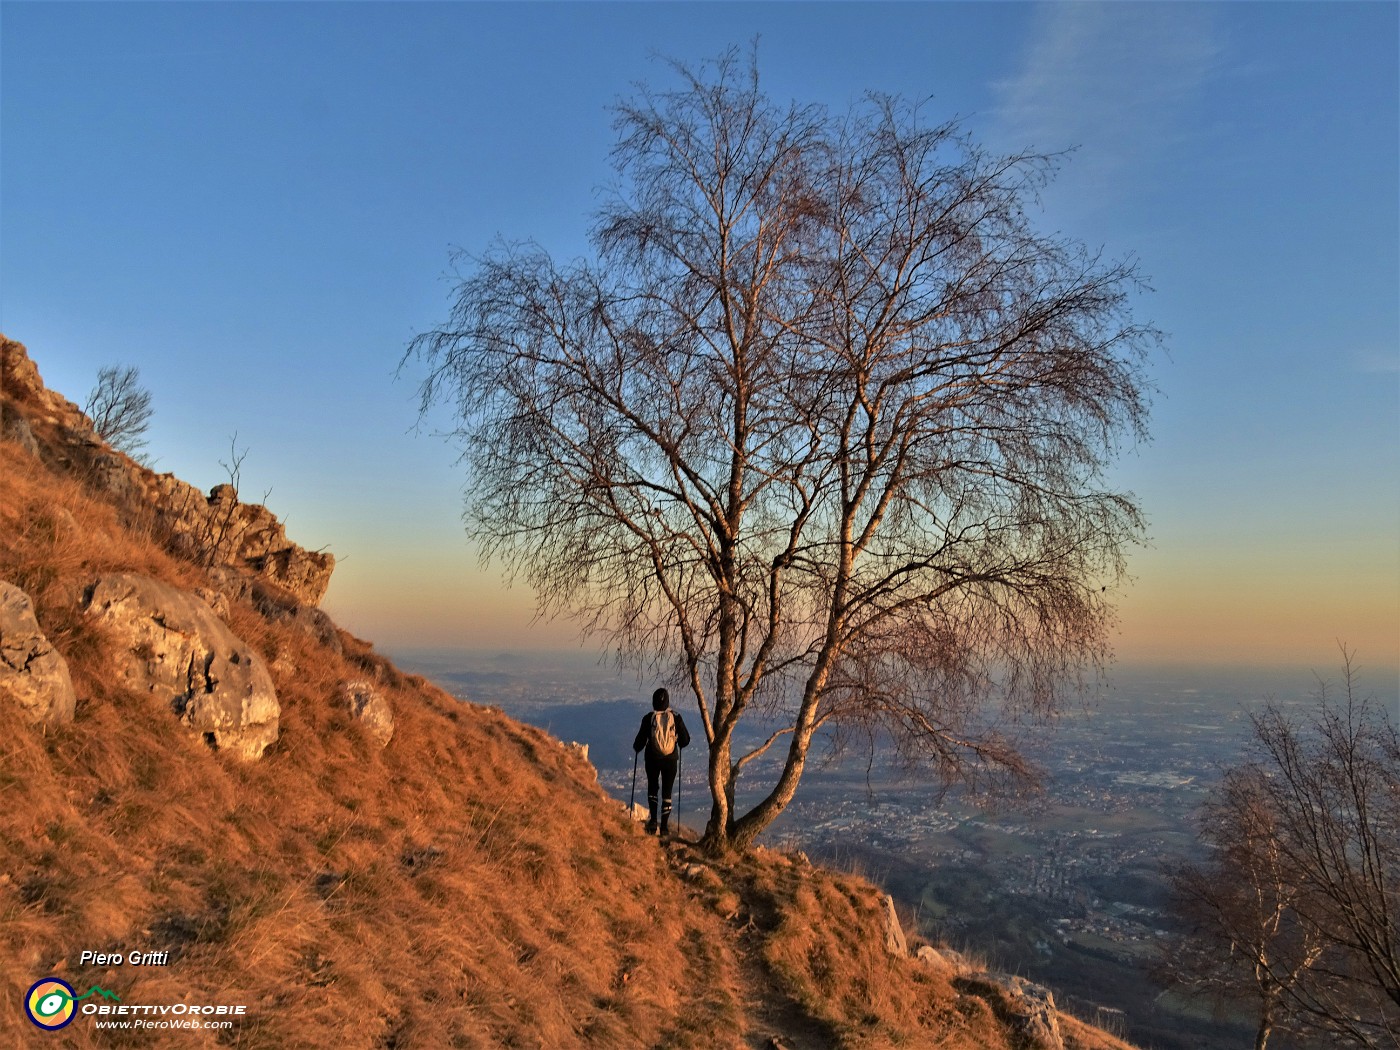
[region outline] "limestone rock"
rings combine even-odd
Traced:
[[[882,897],[882,911],[884,930],[884,942],[887,952],[892,955],[905,958],[909,954],[906,938],[892,897],[887,894]]]
[[[51,397],[45,387],[37,368],[29,357],[23,345],[0,335],[0,393],[18,402],[49,409]]]
[[[962,954],[950,948],[923,945],[915,953],[916,959],[928,966],[942,970],[950,970],[956,974],[962,974],[970,972],[973,968]]]
[[[311,638],[337,655],[343,654],[343,645],[335,625],[328,614],[313,605],[304,604],[296,596],[273,583],[251,578],[236,570],[225,567],[217,567],[209,570],[209,575],[225,598],[232,601],[247,600],[268,622],[284,624]]]
[[[7,411],[2,403],[0,403],[0,437],[12,440],[32,456],[40,456],[40,449],[32,430],[26,419],[13,410]]]
[[[1051,990],[1016,976],[983,972],[955,981],[955,987],[988,1000],[996,1014],[1015,1027],[1028,1045],[1036,1050],[1065,1050],[1058,1020],[1058,1013]]]
[[[272,681],[262,659],[229,629],[199,597],[150,578],[129,573],[104,576],[94,584],[88,599],[88,612],[112,634],[122,651],[116,669],[131,688],[152,693],[169,705],[181,720],[217,750],[227,750],[243,760],[257,759],[277,739],[280,708]]]
[[[100,492],[104,492],[115,502],[129,506],[139,504],[144,495],[138,476],[134,470],[135,463],[123,454],[103,447],[94,437],[87,453],[87,475],[90,485]]]
[[[231,568],[246,576],[267,581],[292,595],[298,603],[315,606],[325,594],[336,560],[329,553],[308,551],[288,541],[283,524],[262,505],[239,502],[237,491],[229,484],[216,485],[207,497],[195,487],[169,474],[158,475],[141,469],[132,476],[146,503],[155,509],[158,530],[168,537],[167,542],[176,553],[209,566]]]
[[[342,684],[342,698],[348,704],[351,714],[362,723],[366,733],[382,749],[389,743],[394,731],[394,721],[391,707],[388,702],[372,683],[363,679]]]
[[[580,760],[586,769],[591,781],[597,781],[597,768],[593,766],[589,759],[589,744],[571,741],[563,744],[566,751]]]
[[[49,643],[35,617],[32,601],[24,591],[6,581],[0,581],[0,693],[11,696],[33,722],[53,725],[73,721],[76,700],[67,663]]]
[[[313,638],[323,646],[338,656],[343,652],[343,646],[334,623],[328,614],[316,607],[307,605],[299,605],[290,616],[288,621],[293,628]]]
[[[229,599],[223,591],[208,587],[196,587],[193,593],[208,605],[213,613],[218,617],[226,621],[230,613]]]

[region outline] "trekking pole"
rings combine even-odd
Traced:
[[[634,819],[635,801],[635,792],[637,773],[638,758],[639,752],[634,752],[634,765],[632,781],[631,794],[629,802],[629,820]]]
[[[683,765],[683,748],[677,748],[677,775],[675,787],[675,796],[674,807],[676,822],[676,837],[683,839],[680,802]]]

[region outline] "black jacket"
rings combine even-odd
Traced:
[[[652,711],[643,717],[639,731],[634,740],[634,752],[641,752],[649,743],[651,734],[652,716],[658,712]],[[691,738],[685,725],[679,713],[672,711],[674,717],[678,750],[688,746]]]

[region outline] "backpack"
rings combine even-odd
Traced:
[[[653,712],[652,717],[649,744],[650,748],[656,753],[663,756],[670,756],[676,750],[676,726],[674,714],[670,709]]]

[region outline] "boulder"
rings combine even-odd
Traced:
[[[969,973],[978,968],[967,961],[967,956],[951,948],[935,948],[931,950],[938,953],[938,958],[944,960],[944,964],[959,973]]]
[[[343,645],[335,625],[327,613],[313,605],[303,604],[297,596],[273,583],[248,576],[229,567],[214,567],[209,570],[209,577],[228,601],[248,600],[256,611],[271,623],[281,623],[310,638],[340,656],[343,652]]]
[[[353,717],[360,721],[367,735],[382,749],[389,743],[394,731],[394,722],[392,710],[388,702],[372,683],[365,680],[355,680],[341,685],[342,699],[348,706]]]
[[[983,972],[954,981],[955,987],[987,1000],[997,1015],[1020,1034],[1027,1045],[1035,1050],[1064,1050],[1064,1044],[1058,1021],[1058,1013],[1052,993],[1049,989],[1016,976]]]
[[[313,639],[337,656],[343,654],[343,646],[334,623],[329,615],[317,607],[306,605],[298,605],[287,621],[292,628]]]
[[[112,636],[121,652],[115,669],[130,688],[155,695],[214,749],[228,751],[243,760],[256,760],[277,739],[280,708],[272,681],[262,659],[237,637],[201,598],[156,580],[132,574],[102,576],[91,588],[86,609]]]
[[[0,695],[12,696],[31,721],[52,725],[71,722],[74,717],[76,699],[66,661],[50,644],[38,624],[30,597],[18,587],[0,580]]]
[[[944,970],[950,970],[957,974],[967,973],[974,969],[960,953],[950,948],[922,945],[915,953],[915,957],[921,962],[935,969]]]
[[[884,942],[887,952],[892,955],[905,958],[909,954],[906,938],[892,897],[887,894],[882,896],[881,906],[884,929]]]
[[[38,457],[40,453],[39,445],[27,420],[12,409],[7,410],[4,404],[0,401],[0,438],[12,440],[32,456]]]

